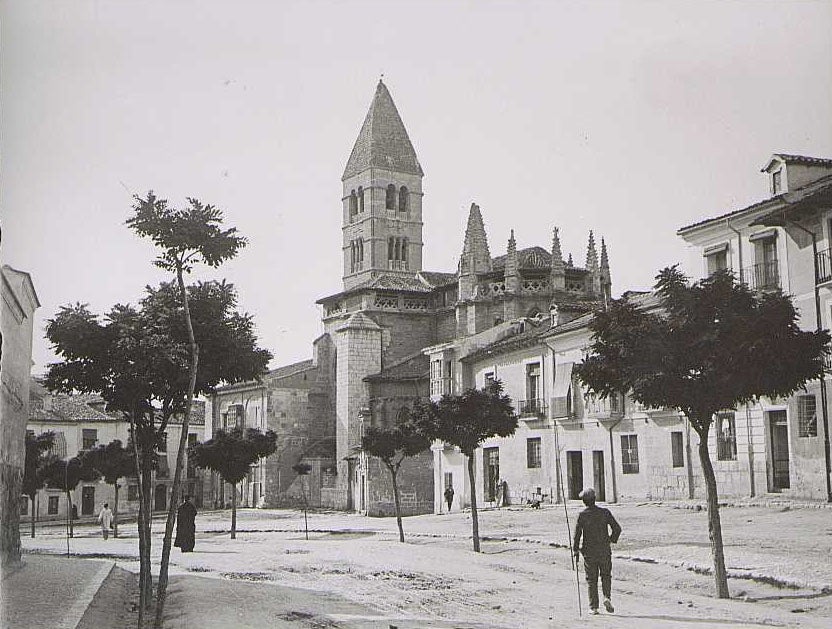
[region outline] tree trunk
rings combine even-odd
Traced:
[[[697,430],[700,439],[698,450],[706,487],[708,527],[714,566],[714,576],[718,598],[730,598],[727,580],[718,500],[717,485],[708,447],[708,432],[703,433]]]
[[[116,538],[118,537],[118,507],[119,489],[119,485],[117,481],[114,484],[114,499],[113,520],[112,524],[113,532],[113,537]]]
[[[142,482],[144,485],[143,500],[144,508],[143,510],[142,533],[144,537],[144,555],[143,559],[146,567],[144,578],[144,582],[146,590],[145,603],[145,609],[151,609],[153,599],[152,595],[153,589],[151,556],[152,540],[151,534],[152,516],[152,507],[151,503],[152,489],[152,475],[150,459],[151,454],[148,454],[147,468],[144,472]]]
[[[177,281],[183,302],[184,318],[186,324],[191,354],[190,374],[187,397],[187,405],[185,415],[182,423],[173,483],[164,536],[157,592],[157,604],[154,625],[155,629],[161,629],[168,579],[169,560],[172,544],[172,536],[180,494],[182,476],[192,405],[196,383],[199,355],[199,349],[195,340],[191,318],[187,291],[184,283],[182,267],[180,263],[177,267]]]
[[[237,493],[237,486],[235,482],[232,486],[232,514],[231,535],[231,539],[236,539],[236,525]]]
[[[73,505],[71,496],[71,492],[67,490],[66,495],[68,507],[69,533],[69,537],[72,538],[74,537],[74,530]]]
[[[468,459],[467,464],[469,476],[469,481],[471,489],[471,503],[472,525],[473,546],[475,552],[480,552],[480,545],[477,507],[474,462],[474,457],[472,452]]]
[[[402,543],[405,541],[404,537],[401,513],[399,489],[398,490],[397,477],[397,472],[392,465],[388,464],[389,469],[392,477],[396,515],[399,532],[399,538]]]
[[[36,516],[35,499],[35,495],[30,495],[30,499],[32,511],[31,516],[31,538],[35,539],[35,522]]]

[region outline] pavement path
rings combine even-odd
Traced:
[[[113,568],[113,562],[39,555],[25,554],[21,564],[9,570],[2,579],[2,604],[0,608],[0,626],[6,629],[75,629],[96,593]]]

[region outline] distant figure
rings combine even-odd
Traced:
[[[584,558],[585,574],[588,587],[590,612],[598,615],[599,600],[597,582],[600,573],[605,609],[610,613],[615,612],[611,600],[611,550],[610,543],[616,543],[621,533],[621,528],[608,509],[597,507],[595,490],[591,487],[583,490],[579,495],[586,507],[579,515],[575,529],[572,549],[577,562],[582,551]],[[583,537],[583,545],[579,550],[579,545]]]
[[[444,492],[444,496],[447,503],[448,508],[448,512],[450,513],[452,506],[454,494],[454,490],[452,486],[448,485]]]
[[[108,503],[105,502],[98,516],[98,521],[100,522],[104,541],[108,539],[109,531],[113,522],[113,512],[108,508]]]
[[[500,490],[501,502],[500,506],[508,506],[510,503],[507,480],[503,479],[500,485]]]
[[[190,496],[185,495],[183,504],[177,509],[177,526],[174,546],[181,548],[181,552],[192,552],[195,544],[195,523],[196,509],[190,501]]]

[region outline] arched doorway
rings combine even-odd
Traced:
[[[165,484],[160,484],[155,488],[154,497],[154,510],[159,511],[164,511],[167,507],[166,500],[167,492],[167,488]]]

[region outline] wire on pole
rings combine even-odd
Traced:
[[[557,463],[559,472],[558,476],[559,486],[562,499],[567,529],[567,539],[569,544],[570,554],[570,558],[576,579],[576,588],[579,616],[582,617],[582,609],[578,563],[578,557],[573,547],[571,529],[566,502],[566,496],[563,489],[563,475],[560,469],[560,461],[558,457]]]

